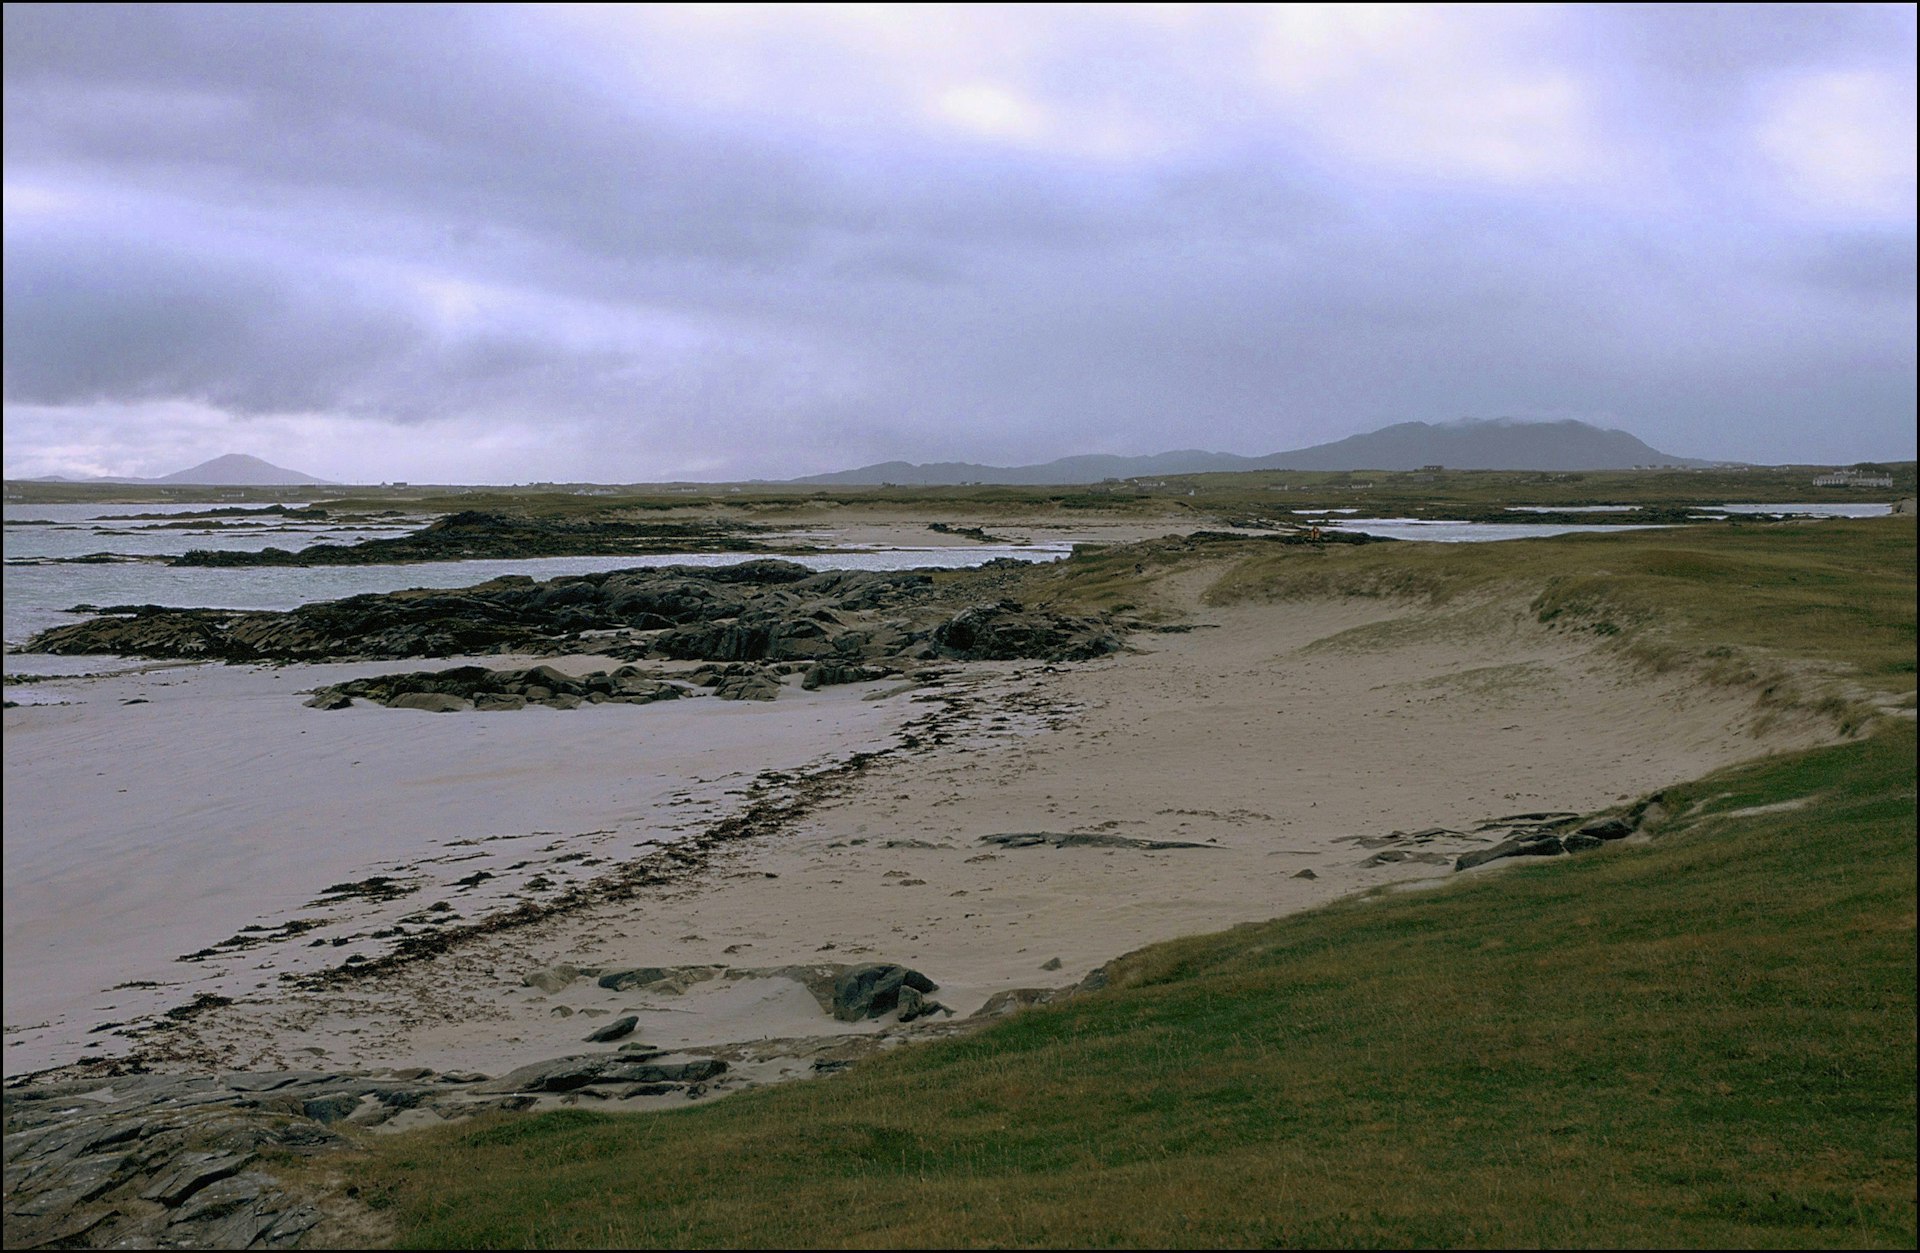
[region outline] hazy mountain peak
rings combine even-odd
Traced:
[[[260,458],[245,454],[225,454],[184,470],[151,481],[162,483],[249,486],[322,485],[330,481],[275,465]]]

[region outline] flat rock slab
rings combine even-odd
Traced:
[[[669,1084],[681,1085],[705,1082],[727,1071],[727,1062],[709,1058],[683,1063],[664,1063],[634,1060],[631,1056],[594,1054],[557,1058],[516,1069],[500,1079],[475,1086],[476,1091],[492,1093],[523,1093],[568,1092],[594,1085]]]
[[[1156,850],[1189,848],[1196,849],[1218,848],[1212,844],[1183,841],[1151,840],[1103,834],[1054,833],[1009,833],[981,836],[980,842],[1012,849],[1046,845],[1057,848],[1087,847],[1092,848]]]
[[[618,1018],[612,1022],[591,1032],[584,1038],[585,1042],[600,1043],[610,1042],[621,1039],[633,1033],[638,1023],[638,1016],[626,1015]]]
[[[1550,856],[1562,855],[1568,851],[1561,839],[1551,834],[1533,837],[1510,839],[1483,850],[1478,850],[1462,855],[1455,863],[1455,870],[1464,870],[1496,860],[1509,857]]]
[[[177,1206],[202,1188],[236,1174],[254,1160],[255,1154],[186,1153],[175,1159],[173,1168],[141,1193],[142,1198],[171,1207]]]

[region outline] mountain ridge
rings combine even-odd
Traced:
[[[1409,421],[1332,442],[1257,457],[1192,449],[1134,457],[1101,454],[1073,456],[1031,465],[993,466],[964,462],[914,463],[895,461],[787,480],[797,484],[840,485],[956,485],[972,483],[999,485],[1072,485],[1139,476],[1279,469],[1318,470],[1413,470],[1436,464],[1456,469],[1569,471],[1623,469],[1639,465],[1705,465],[1714,463],[1663,453],[1626,432],[1569,419],[1550,422],[1490,419],[1437,424]]]

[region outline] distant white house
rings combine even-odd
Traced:
[[[1831,473],[1813,478],[1812,484],[1817,487],[1867,487],[1890,488],[1894,485],[1891,475],[1869,473],[1848,469],[1842,469]]]

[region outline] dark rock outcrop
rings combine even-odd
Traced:
[[[326,711],[348,707],[358,697],[393,707],[441,712],[514,710],[534,703],[559,708],[577,708],[582,702],[643,704],[685,696],[686,689],[631,666],[572,677],[548,665],[527,668],[496,670],[479,666],[462,666],[444,670],[375,676],[320,688],[305,704]]]
[[[175,566],[202,567],[359,565],[522,557],[643,554],[673,552],[740,552],[763,548],[749,536],[766,528],[736,521],[650,522],[542,518],[465,510],[436,520],[417,532],[398,537],[369,540],[354,545],[316,544],[296,552],[269,546],[259,551],[191,550],[170,563]]]
[[[1019,602],[1003,600],[989,604],[974,605],[961,610],[933,631],[933,642],[942,655],[965,660],[1005,660],[1027,658],[1050,660],[1084,660],[1117,652],[1121,641],[1098,619],[1073,617],[1044,611],[1028,611]]]
[[[928,574],[909,572],[813,572],[793,563],[761,559],[730,566],[632,569],[539,581],[511,575],[463,589],[418,589],[303,605],[285,612],[178,609],[152,605],[108,607],[87,621],[46,630],[29,642],[25,651],[65,654],[92,653],[252,662],[456,656],[508,651],[546,652],[580,647],[589,632],[619,637],[592,641],[597,649],[630,660],[643,656],[716,661],[811,661],[824,657],[855,663],[899,651],[925,640],[924,629],[891,622],[856,623],[850,620],[884,608],[910,605],[932,585]]]
[[[851,1022],[880,1017],[902,1005],[903,990],[922,995],[937,990],[937,985],[920,972],[895,964],[863,964],[847,968],[837,979],[834,988],[833,1013],[838,1020]],[[917,1000],[911,1003],[917,1007],[921,1003]]]

